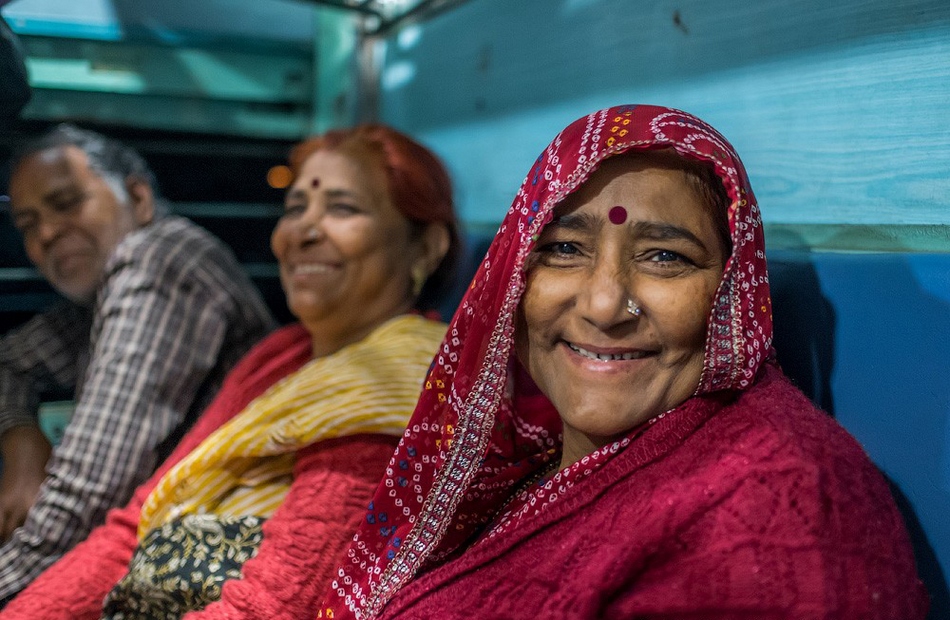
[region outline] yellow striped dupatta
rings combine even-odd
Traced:
[[[143,506],[138,531],[140,541],[152,530],[185,514],[203,513],[227,516],[254,515],[268,517],[277,509],[289,489],[296,452],[318,441],[363,433],[381,433],[400,437],[413,410],[429,365],[445,333],[446,325],[414,315],[404,315],[388,321],[359,342],[311,362],[292,375],[279,382],[207,438],[162,478]]]

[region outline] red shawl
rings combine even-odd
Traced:
[[[514,486],[555,457],[560,447],[560,420],[548,401],[524,382],[512,351],[515,312],[525,287],[524,264],[543,226],[551,220],[553,207],[587,180],[603,159],[633,150],[674,149],[684,157],[710,164],[725,186],[731,202],[728,213],[733,250],[716,293],[708,323],[704,370],[694,397],[644,427],[634,428],[624,440],[608,445],[567,468],[534,494],[527,510],[519,511],[491,541],[484,538],[462,555],[462,560],[522,531],[549,507],[575,503],[588,490],[600,487],[619,456],[644,449],[655,452],[658,435],[679,441],[703,422],[689,414],[705,402],[717,402],[756,385],[771,354],[772,320],[761,218],[743,166],[731,145],[705,122],[680,111],[650,106],[621,106],[595,112],[572,123],[560,133],[535,162],[516,197],[451,324],[413,416],[330,591],[321,615],[329,618],[377,618],[395,595],[425,570],[435,579],[445,562],[465,549],[510,498]],[[484,583],[511,578],[517,570],[531,570],[514,564],[497,568]],[[571,565],[563,565],[562,587],[569,589]],[[527,617],[540,617],[530,605],[518,611]],[[517,596],[507,603],[517,609]]]
[[[421,575],[402,588],[382,611],[383,619],[464,620],[483,618],[566,620],[590,619],[815,620],[922,620],[927,600],[916,578],[912,553],[887,485],[855,441],[832,418],[819,411],[770,364],[753,386],[728,401],[711,396],[695,397],[657,423],[589,478],[511,531],[479,542],[457,557]]]

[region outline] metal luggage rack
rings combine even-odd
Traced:
[[[427,19],[465,3],[468,0],[305,0],[313,4],[328,6],[360,13],[366,17],[364,24],[364,33],[370,35],[380,35],[391,31],[403,25]]]

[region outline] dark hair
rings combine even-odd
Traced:
[[[722,246],[724,261],[732,254],[732,243],[728,218],[728,211],[731,201],[721,179],[716,173],[712,165],[684,160],[688,163],[684,168],[688,178],[704,199],[714,222]]]
[[[451,179],[441,161],[428,149],[407,136],[387,126],[376,124],[364,124],[353,128],[333,130],[298,144],[291,152],[289,162],[294,175],[298,175],[305,161],[317,151],[326,150],[351,153],[358,157],[363,152],[377,158],[385,174],[390,198],[395,208],[421,232],[428,224],[437,223],[446,225],[450,239],[449,247],[440,264],[427,280],[416,302],[416,307],[421,310],[433,309],[452,287],[461,251],[461,242],[454,208]]]
[[[155,204],[155,216],[161,216],[167,212],[167,204],[158,198],[158,188],[154,173],[139,153],[130,147],[96,132],[80,128],[68,123],[62,123],[36,138],[30,140],[15,149],[10,161],[10,169],[15,170],[26,158],[43,151],[56,148],[72,146],[82,150],[87,156],[90,169],[103,178],[121,203],[128,203],[129,197],[125,185],[130,177],[143,181],[149,185],[156,197]]]

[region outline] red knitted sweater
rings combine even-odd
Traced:
[[[282,619],[310,617],[315,609],[341,553],[360,520],[391,455],[397,438],[367,435],[320,442],[298,454],[291,488],[282,506],[264,525],[264,539],[256,557],[245,564],[242,579],[226,582],[221,600],[200,611],[186,614],[187,620],[232,619]],[[99,619],[104,597],[125,573],[137,542],[136,531],[143,502],[163,474],[217,429],[273,384],[303,366],[310,358],[310,335],[298,324],[280,329],[256,346],[231,372],[218,395],[170,457],[151,478],[138,489],[126,507],[109,512],[106,523],[46,571],[0,613],[2,620],[58,620]]]
[[[728,404],[701,397],[661,422],[598,471],[514,530],[476,544],[454,559],[421,575],[395,595],[381,615],[387,619],[582,619],[775,619],[920,620],[926,615],[926,594],[917,577],[907,533],[884,480],[860,447],[832,418],[814,408],[775,368],[768,368],[760,382]]]

